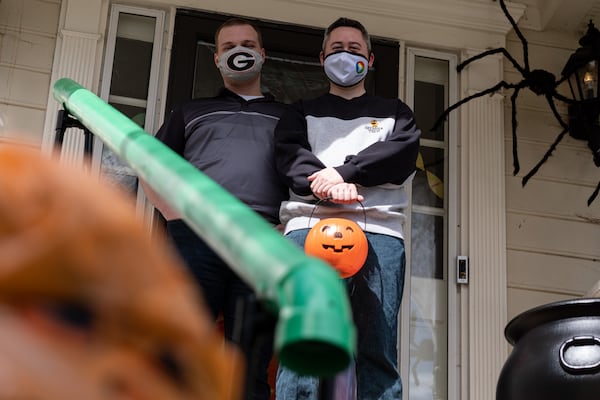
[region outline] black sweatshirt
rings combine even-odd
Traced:
[[[291,199],[282,206],[281,215],[282,223],[286,223],[286,232],[307,227],[314,207],[314,201],[307,176],[326,167],[334,167],[346,182],[357,184],[358,190],[365,198],[364,204],[367,215],[367,231],[403,237],[402,226],[405,219],[404,210],[409,203],[404,185],[410,183],[416,167],[420,133],[410,108],[398,99],[386,99],[366,94],[349,100],[331,94],[327,94],[312,100],[300,101],[282,116],[275,132],[275,151],[278,169],[291,189]],[[364,212],[359,204],[320,208],[324,214],[352,219],[364,228]],[[312,218],[311,225],[317,222],[319,218]],[[317,210],[315,216],[323,214]]]

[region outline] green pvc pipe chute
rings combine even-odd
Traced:
[[[299,247],[286,239],[261,217],[243,203],[117,110],[73,80],[61,78],[53,86],[54,97],[61,103],[66,111],[77,119],[125,162],[174,209],[179,212],[188,225],[220,255],[243,280],[253,288],[262,304],[277,317],[275,332],[275,352],[283,365],[301,374],[324,377],[333,375],[348,366],[355,351],[356,336],[345,286],[336,272],[321,260],[306,256]]]

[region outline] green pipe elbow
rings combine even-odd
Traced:
[[[354,354],[356,335],[349,306],[346,302],[347,297],[346,288],[336,271],[329,267],[323,268],[318,263],[308,261],[293,267],[288,275],[278,284],[278,296],[280,305],[278,323],[276,327],[275,346],[280,362],[287,367],[302,375],[331,376],[347,367]]]

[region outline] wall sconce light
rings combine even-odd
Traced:
[[[599,121],[600,111],[600,79],[600,32],[590,20],[587,32],[579,41],[580,47],[571,55],[562,72],[563,78],[567,80],[574,102],[568,106],[569,126],[569,135],[576,139],[588,141],[588,146],[592,152],[595,165],[600,167],[600,125]]]

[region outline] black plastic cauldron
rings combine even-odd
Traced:
[[[581,298],[553,303],[534,308],[519,315],[509,322],[505,330],[506,338],[514,347],[501,372],[497,386],[496,400],[600,400],[600,298]]]

